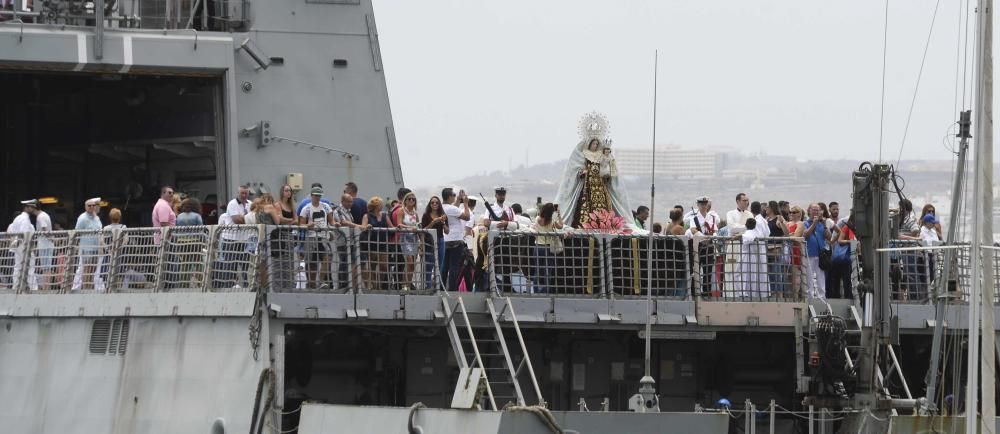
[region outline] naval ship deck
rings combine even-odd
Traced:
[[[813,298],[803,278],[793,286],[788,274],[805,265],[760,271],[752,270],[747,262],[763,259],[734,253],[746,248],[732,238],[706,237],[697,240],[698,246],[712,246],[715,253],[691,255],[685,238],[655,235],[651,251],[645,236],[586,233],[563,233],[563,252],[538,255],[533,234],[492,232],[483,244],[489,289],[476,292],[441,291],[443,280],[434,233],[422,231],[373,230],[371,234],[346,228],[325,230],[325,238],[304,238],[307,228],[250,226],[204,226],[200,227],[136,228],[92,232],[74,231],[0,235],[0,291],[7,316],[57,316],[186,315],[223,313],[225,302],[213,310],[208,305],[163,307],[167,300],[243,300],[256,293],[265,294],[273,318],[311,320],[319,322],[357,321],[394,323],[400,321],[441,322],[441,295],[506,301],[527,327],[563,327],[634,328],[647,322],[647,288],[651,288],[652,323],[666,330],[694,332],[729,330],[766,332],[791,330],[813,311],[831,310],[844,315],[852,300]],[[926,333],[933,324],[933,306],[929,300],[942,255],[927,250],[900,252],[892,297],[902,333]],[[968,254],[965,248],[959,256],[954,308],[950,310],[949,327],[962,328],[961,289],[968,285]],[[408,281],[403,283],[406,263],[395,236],[412,237],[417,247]],[[308,271],[324,262],[310,254],[321,244],[338,252],[328,256],[324,278],[318,279]],[[761,248],[802,244],[801,239],[773,238],[754,242]],[[857,289],[858,266],[851,267],[853,288]]]

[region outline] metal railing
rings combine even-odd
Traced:
[[[438,263],[438,246],[436,233],[432,230],[374,228],[363,231],[349,229],[347,243],[353,247],[352,274],[361,276],[356,281],[355,287],[360,291],[419,291],[432,293],[441,287],[441,278]]]
[[[901,250],[890,252],[890,283],[892,290],[892,299],[901,302],[922,302],[928,300],[931,293],[930,289],[934,274],[934,252],[927,250]],[[922,243],[917,240],[902,240],[894,239],[889,242],[889,249],[922,247]]]
[[[781,301],[802,300],[806,293],[805,268],[800,256],[804,250],[803,240],[796,238],[764,238],[746,243],[734,237],[700,237],[692,241],[686,237],[655,235],[651,238],[647,236],[576,232],[561,232],[549,234],[518,232],[491,232],[489,236],[489,287],[498,294],[577,296],[587,297],[600,296],[625,298],[646,296],[648,290],[657,298],[688,299],[692,297],[733,301]]]
[[[681,237],[654,235],[652,239],[652,251],[650,251],[650,240],[649,236],[625,235],[605,237],[605,244],[609,282],[609,292],[617,297],[645,297],[648,289],[656,297],[665,297],[684,299],[690,294],[690,257],[687,240]]]
[[[122,28],[163,30],[180,29],[190,29],[220,31],[238,30],[246,27],[250,13],[250,1],[243,0],[103,0],[103,13],[97,9],[102,6],[99,1],[67,0],[56,0],[52,1],[37,1],[28,9],[23,9],[19,1],[11,8],[0,8],[0,22],[7,20],[29,23],[82,26],[97,26],[97,21],[103,19],[103,28],[111,29]]]
[[[382,292],[418,291],[432,293],[442,287],[436,233],[428,230],[389,229],[358,230],[351,228],[312,229],[298,226],[228,225],[224,226],[187,226],[163,228],[108,229],[97,231],[57,231],[22,233],[0,233],[0,292],[57,293],[94,291],[125,292],[221,292],[262,290],[291,292],[300,291],[333,292],[359,291]]]
[[[27,257],[27,253],[30,234],[18,233],[0,233],[0,292],[18,292],[23,288],[25,283],[22,278],[26,276],[25,268],[28,264]]]
[[[294,226],[231,225],[13,233],[0,233],[0,292],[31,293],[225,291],[326,292],[431,293],[442,289],[442,251],[434,230],[374,229],[365,231],[344,227],[318,229]],[[746,243],[735,237],[679,237],[654,235],[651,259],[648,236],[577,232],[550,233],[493,231],[477,239],[475,256],[462,263],[462,274],[470,290],[486,287],[495,295],[642,298],[650,288],[656,298],[740,301],[798,301],[809,297],[809,272],[802,238],[764,238]],[[943,267],[944,249],[956,250],[951,286],[961,300],[971,280],[969,245],[922,247],[915,241],[893,240],[890,254],[892,297],[896,302],[925,303],[936,288]],[[856,246],[851,253],[845,296],[853,295],[861,272]],[[994,255],[994,281],[1000,288],[1000,255]],[[486,286],[470,284],[477,278]]]
[[[696,237],[692,242],[691,282],[695,294],[712,299],[719,299],[731,301],[800,301],[812,296],[825,295],[817,288],[825,288],[825,281],[821,283],[807,265],[806,245],[802,238],[782,237],[761,238],[745,242],[740,237]]]
[[[610,271],[607,267],[604,239],[601,235],[558,232],[547,234],[493,231],[488,235],[487,258],[489,288],[496,293],[531,295],[604,296],[606,287],[606,277]]]

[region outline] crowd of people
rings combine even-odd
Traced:
[[[532,234],[532,244],[524,253],[532,259],[516,273],[503,263],[494,270],[499,286],[509,288],[513,273],[530,280],[531,292],[548,292],[556,284],[555,261],[562,252],[564,237],[578,229],[565,222],[557,204],[537,202],[532,210],[506,201],[506,188],[496,187],[492,201],[477,210],[477,199],[449,187],[421,202],[412,190],[402,187],[388,204],[382,197],[360,198],[357,184],[348,181],[336,201],[329,200],[321,183],[314,183],[306,190],[309,196],[297,201],[292,187],[283,185],[277,198],[266,192],[252,200],[249,186],[242,186],[217,219],[220,225],[258,224],[271,228],[263,247],[268,250],[269,265],[262,268],[260,279],[269,279],[271,284],[320,289],[346,288],[352,279],[372,289],[438,289],[434,268],[440,269],[440,286],[456,291],[482,291],[490,287],[486,237],[490,230]],[[838,202],[814,202],[803,208],[784,201],[752,201],[742,192],[735,197],[735,208],[720,216],[707,196],[696,198],[696,208],[686,212],[680,204],[669,211],[667,222],[650,222],[650,208],[641,205],[632,214],[628,227],[639,233],[652,233],[705,241],[689,244],[690,256],[699,258],[691,285],[670,285],[686,293],[697,287],[707,296],[802,297],[797,288],[806,288],[812,298],[852,298],[851,259],[844,249],[856,239],[853,215],[842,215]],[[150,214],[153,227],[200,226],[205,223],[201,205],[194,197],[181,199],[171,186],[163,186]],[[932,205],[925,205],[917,218],[909,201],[901,200],[897,214],[900,240],[912,240],[930,245],[941,243],[941,228]],[[249,261],[251,234],[224,232],[221,236],[221,266],[213,279],[240,285],[240,265]],[[7,232],[45,232],[57,229],[36,199],[26,200]],[[101,198],[87,199],[73,229],[80,230],[123,229],[121,209],[109,209],[106,227],[100,215]],[[51,240],[38,236],[38,268],[50,267]],[[360,234],[360,265],[352,271],[347,233]],[[91,259],[81,262],[84,286],[92,284],[96,263]],[[933,263],[902,260],[899,266],[905,271],[925,272]],[[95,237],[79,241],[92,259],[100,241]],[[799,238],[801,243],[776,238]],[[175,256],[193,252],[167,252]]]

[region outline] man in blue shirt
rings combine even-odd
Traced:
[[[367,201],[358,196],[358,186],[353,182],[349,182],[345,184],[344,193],[349,194],[354,198],[351,208],[351,214],[355,224],[361,224],[363,218],[367,211]]]
[[[828,249],[827,243],[831,236],[830,230],[826,225],[821,215],[821,208],[816,202],[808,207],[809,219],[804,222],[805,231],[802,235],[806,242],[806,264],[807,268],[806,285],[812,298],[826,299],[826,278],[825,271],[819,267],[819,258],[821,250]]]
[[[300,202],[297,206],[295,213],[296,216],[300,215],[302,210],[305,206],[311,202],[311,196],[308,196],[303,199]],[[314,188],[318,188],[322,189],[321,183],[315,182],[310,186],[310,191]],[[333,206],[333,205],[329,200],[323,197],[319,200],[323,203]]]

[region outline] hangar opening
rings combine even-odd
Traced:
[[[206,223],[214,223],[218,213],[218,204],[225,196],[225,156],[223,92],[221,77],[193,76],[59,73],[32,71],[0,71],[0,85],[4,90],[0,102],[0,170],[3,184],[0,220],[9,222],[20,209],[19,200],[38,197],[56,225],[71,230],[86,198],[101,197],[106,206],[101,209],[103,218],[112,207],[122,210],[124,223],[129,226],[150,226],[151,209],[158,197],[159,186],[170,183],[183,197],[194,197],[202,203],[202,214]]]

